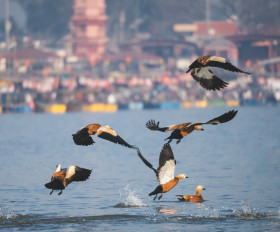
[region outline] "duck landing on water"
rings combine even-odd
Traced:
[[[53,190],[50,192],[50,196],[52,194],[54,190],[62,190],[57,194],[61,196],[63,190],[65,189],[67,185],[74,181],[84,181],[88,179],[92,171],[92,170],[87,169],[78,167],[79,166],[69,166],[68,169],[61,169],[61,164],[58,164],[54,173],[51,178],[51,180],[49,183],[45,184],[45,187]]]
[[[154,191],[149,194],[149,196],[155,195],[156,196],[152,199],[154,200],[156,199],[158,194],[161,194],[158,198],[159,201],[162,197],[162,193],[165,193],[169,191],[177,185],[180,179],[184,179],[188,177],[184,174],[181,174],[175,177],[174,176],[175,169],[176,165],[176,161],[173,154],[172,150],[169,144],[167,143],[168,144],[164,144],[159,157],[159,168],[155,169],[152,164],[147,161],[142,155],[139,149],[137,151],[138,155],[145,165],[152,169],[156,174],[159,184]]]

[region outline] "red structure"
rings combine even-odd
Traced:
[[[73,5],[74,14],[71,20],[72,24],[73,38],[73,46],[74,54],[81,59],[89,60],[92,65],[94,65],[96,61],[102,59],[105,53],[106,49],[107,36],[106,35],[106,26],[107,16],[105,12],[106,5],[105,0],[74,0]]]

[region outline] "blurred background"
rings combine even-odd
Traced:
[[[120,110],[177,108],[194,107],[279,104],[280,100],[280,0],[235,0],[172,0],[61,0],[57,1],[47,0],[0,0],[0,112],[43,112],[62,113],[68,111],[83,111],[88,112],[97,111],[108,112]],[[198,85],[186,71],[189,64],[198,57],[208,54],[225,57],[233,64],[246,71],[251,72],[251,75],[238,74],[213,68],[217,75],[231,84],[223,91],[206,91]]]

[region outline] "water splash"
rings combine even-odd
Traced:
[[[0,219],[8,219],[16,217],[16,215],[5,205],[0,205]]]
[[[136,194],[136,190],[130,188],[129,184],[128,184],[122,189],[120,189],[120,196],[122,203],[117,204],[116,207],[142,207],[147,206],[146,204],[142,202],[142,201]]]
[[[233,210],[233,213],[237,216],[243,218],[247,220],[251,220],[260,219],[266,217],[266,214],[264,213],[257,212],[257,210],[250,205],[247,201],[242,201],[241,204],[241,209]]]

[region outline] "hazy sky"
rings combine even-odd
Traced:
[[[25,29],[26,19],[27,18],[25,13],[23,9],[18,2],[16,2],[12,0],[10,0],[10,15],[14,18],[17,23],[17,24],[21,29]],[[5,16],[5,0],[0,0],[0,20],[2,20]]]

